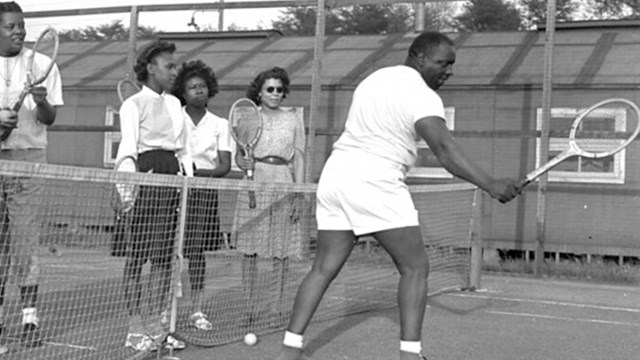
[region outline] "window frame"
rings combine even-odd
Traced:
[[[610,172],[589,172],[553,170],[548,171],[548,182],[565,183],[606,184],[624,184],[626,172],[626,150],[623,149],[613,156],[613,170]],[[566,118],[575,119],[585,108],[573,108],[563,107],[561,108],[551,108],[551,121],[560,118]],[[568,145],[568,138],[549,137],[549,153],[564,151]],[[536,155],[536,168],[543,165],[540,156],[541,139],[537,136],[535,145]],[[543,108],[537,108],[536,119],[536,129],[540,132],[542,125],[542,118]],[[616,122],[625,122],[624,111],[611,114],[616,118]],[[584,161],[589,159],[577,158],[577,161]],[[616,123],[616,129],[621,125]]]
[[[113,168],[115,165],[117,153],[117,150],[114,150],[114,145],[118,144],[121,140],[121,133],[118,131],[106,131],[104,134],[103,163],[104,168]],[[112,126],[116,125],[116,122],[119,123],[119,111],[112,106],[108,105],[105,111],[105,126]]]

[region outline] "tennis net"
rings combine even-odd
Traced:
[[[189,343],[205,346],[213,346],[240,340],[248,332],[263,334],[280,330],[286,326],[297,287],[313,261],[317,237],[314,184],[282,184],[133,173],[119,173],[109,170],[4,161],[0,161],[0,177],[3,193],[2,269],[6,275],[3,340],[11,350],[7,358],[26,359],[136,359],[147,355],[154,347],[139,351],[123,346],[131,329],[159,340],[170,332]],[[424,185],[411,187],[430,261],[429,294],[470,286],[471,224],[475,209],[474,186],[458,185]],[[399,276],[389,256],[370,237],[361,237],[345,266],[324,297],[313,321],[329,320],[352,314],[394,307]],[[21,275],[18,264],[24,261],[22,252],[15,250],[21,242],[34,237],[40,270],[38,308],[43,346],[27,348],[21,340]],[[140,190],[133,210],[127,213],[113,210],[119,199],[118,187],[123,184],[137,185]],[[252,208],[248,201],[248,191],[255,191],[257,205]],[[22,199],[26,206],[15,206],[16,199]],[[167,295],[165,281],[172,282]],[[142,256],[132,248],[147,251]],[[166,251],[167,246],[174,247],[173,253]]]

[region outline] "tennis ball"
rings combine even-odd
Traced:
[[[258,339],[256,335],[252,333],[247,333],[244,337],[244,343],[249,346],[251,346],[255,345],[258,341]]]

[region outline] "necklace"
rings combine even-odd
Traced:
[[[0,76],[4,79],[5,85],[7,89],[11,86],[12,80],[12,75],[19,61],[17,60],[20,60],[16,58],[16,60],[11,68],[10,67],[9,63],[11,58],[5,58],[5,70],[4,74],[0,74]]]

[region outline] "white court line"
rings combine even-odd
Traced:
[[[543,300],[537,300],[517,298],[502,297],[498,297],[478,295],[474,295],[465,293],[464,294],[452,294],[453,296],[470,298],[474,298],[492,300],[498,300],[518,302],[525,303],[532,303],[548,305],[561,306],[565,306],[581,308],[585,308],[601,310],[605,310],[625,312],[634,313],[640,313],[640,309],[636,308],[615,307],[585,304],[568,302],[564,302]]]
[[[98,349],[94,347],[88,346],[84,346],[71,344],[61,343],[43,340],[42,343],[45,344],[51,345],[53,346],[66,347],[78,350],[86,350],[97,351]],[[21,339],[14,337],[7,337],[8,340],[11,340],[15,342],[19,342],[22,340]]]
[[[615,321],[604,320],[585,318],[574,318],[557,316],[545,315],[526,313],[506,312],[502,311],[486,311],[487,313],[494,314],[512,316],[516,316],[525,317],[546,319],[564,321],[582,322],[613,325],[622,325],[636,327],[640,327],[640,324],[636,323],[631,323]]]

